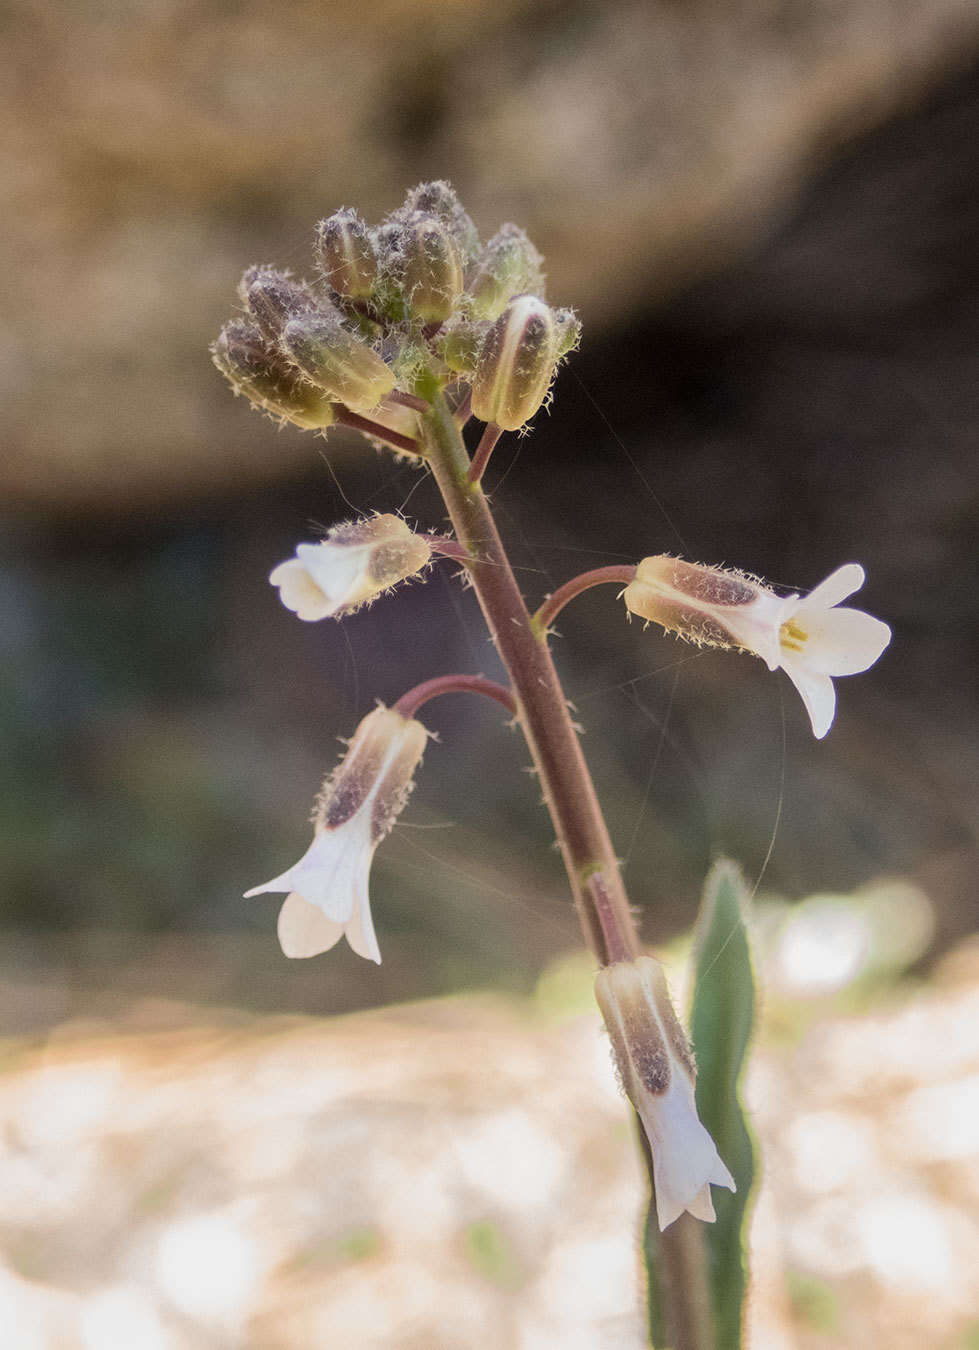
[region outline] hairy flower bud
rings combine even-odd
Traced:
[[[346,522],[330,530],[325,540],[314,544],[299,544],[295,557],[278,565],[269,576],[270,583],[279,588],[282,603],[305,622],[348,613],[404,579],[421,571],[431,559],[431,547],[424,538],[413,533],[403,520],[392,514],[381,514],[366,520]]]
[[[694,1095],[695,1065],[687,1038],[675,1015],[660,962],[642,955],[633,962],[618,962],[599,971],[594,990],[609,1033],[622,1085],[641,1118],[653,1155],[655,1199],[660,1230],[664,1229],[686,1210],[701,1220],[714,1221],[715,1214],[710,1195],[711,1183],[736,1190],[733,1179],[718,1154],[713,1140],[698,1118]]]
[[[294,280],[289,273],[264,266],[255,266],[245,270],[239,286],[240,296],[266,338],[275,344],[287,320],[302,314],[312,312],[322,306],[306,283]]]
[[[480,352],[472,388],[472,412],[482,421],[495,424],[507,431],[518,430],[538,411],[546,396],[557,365],[558,330],[553,311],[543,300],[531,295],[523,295],[512,300],[490,330]]]
[[[279,914],[278,933],[283,952],[289,957],[309,957],[330,949],[344,934],[355,953],[379,963],[381,958],[369,908],[368,882],[373,853],[405,805],[429,735],[423,724],[381,705],[361,721],[341,763],[323,786],[314,815],[314,840],[304,856],[284,874],[246,893],[246,898],[266,892],[289,892]]]
[[[460,251],[447,225],[436,217],[415,212],[406,222],[401,240],[400,278],[408,314],[424,323],[439,323],[450,317],[456,308],[463,291],[463,266]]]
[[[256,325],[245,320],[235,320],[226,325],[211,349],[214,364],[229,381],[237,393],[243,394],[257,408],[286,419],[304,429],[328,427],[334,420],[332,402],[322,391],[302,379],[266,341]]]
[[[557,328],[557,355],[562,358],[575,348],[580,341],[582,328],[580,320],[573,309],[565,307],[554,311],[554,317]]]
[[[467,293],[471,297],[473,312],[481,318],[495,320],[514,296],[526,292],[543,293],[542,258],[524,231],[515,225],[510,223],[503,225],[484,248],[477,261],[467,286]]]
[[[336,316],[311,313],[289,320],[281,334],[281,348],[306,377],[336,400],[359,412],[370,412],[395,386],[395,375],[378,355],[359,338],[347,330]]]
[[[437,351],[449,369],[455,373],[471,376],[475,371],[482,346],[491,325],[485,321],[475,321],[459,318],[448,323],[439,335],[437,346]]]
[[[420,184],[408,192],[401,214],[407,217],[417,213],[436,217],[446,225],[456,244],[464,262],[468,263],[479,250],[479,237],[474,223],[463,207],[455,191],[447,181],[437,180]]]
[[[378,261],[366,224],[355,211],[344,207],[317,225],[316,246],[325,281],[336,294],[347,299],[364,299],[370,295],[377,279]]]

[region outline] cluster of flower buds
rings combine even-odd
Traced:
[[[457,388],[456,403],[461,403],[470,385],[474,415],[505,430],[522,429],[544,403],[561,358],[577,343],[580,327],[572,310],[553,308],[546,302],[542,258],[522,229],[507,223],[482,247],[475,227],[448,183],[434,181],[414,188],[402,206],[372,229],[353,210],[343,208],[317,225],[315,244],[319,278],[314,284],[268,266],[251,267],[243,276],[239,292],[246,314],[226,325],[212,350],[216,366],[257,408],[307,429],[345,421],[402,451],[414,446],[417,426],[415,382],[421,374]]]

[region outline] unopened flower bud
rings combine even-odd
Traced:
[[[495,320],[514,296],[526,292],[543,293],[542,258],[524,231],[515,225],[508,223],[488,242],[478,259],[467,287],[467,293],[471,297],[473,312],[481,318]]]
[[[746,650],[762,658],[771,670],[784,669],[802,696],[817,739],[827,733],[835,714],[835,692],[831,677],[859,673],[875,663],[891,639],[888,625],[859,610],[837,606],[864,583],[864,569],[855,563],[840,567],[804,598],[795,593],[781,597],[753,576],[686,562],[663,555],[643,559],[622,595],[628,610],[700,645]]]
[[[211,348],[214,364],[229,381],[237,393],[243,394],[254,406],[306,429],[327,427],[335,420],[332,402],[323,392],[300,377],[284,360],[279,352],[271,348],[256,325],[247,321],[237,320],[227,324]]]
[[[436,180],[418,185],[409,192],[400,214],[409,217],[414,213],[420,213],[438,218],[447,226],[458,248],[464,263],[468,263],[479,250],[479,237],[474,223],[463,207],[455,191],[447,181]]]
[[[429,733],[421,723],[380,705],[361,722],[340,765],[323,786],[314,815],[314,841],[301,859],[284,874],[246,893],[247,897],[267,892],[288,892],[278,919],[278,933],[283,952],[291,958],[311,957],[332,948],[344,934],[355,953],[379,963],[381,959],[369,906],[368,882],[373,853],[405,806]]]
[[[347,522],[333,528],[321,543],[298,545],[295,557],[278,565],[269,576],[270,583],[279,588],[282,603],[305,622],[343,614],[372,599],[402,580],[421,571],[431,559],[431,547],[424,538],[413,533],[403,520],[392,514],[381,514],[366,520]]]
[[[347,299],[364,299],[370,295],[377,279],[378,261],[367,227],[355,211],[345,207],[317,225],[316,247],[326,283],[337,294]]]
[[[580,340],[582,328],[581,322],[574,310],[570,308],[561,308],[554,311],[554,317],[557,328],[557,355],[562,358],[575,348]]]
[[[277,341],[284,325],[292,318],[301,314],[315,311],[321,304],[306,283],[296,281],[286,272],[263,266],[250,267],[243,275],[239,287],[240,296],[263,334],[273,343]]]
[[[480,353],[472,388],[472,411],[476,417],[510,431],[519,429],[535,414],[544,401],[556,369],[558,332],[553,310],[537,296],[523,295],[512,300],[490,329]]]
[[[710,1194],[711,1183],[735,1190],[735,1182],[719,1156],[713,1140],[698,1118],[694,1095],[695,1065],[687,1038],[675,1015],[660,962],[642,955],[633,962],[618,962],[599,971],[594,990],[609,1033],[622,1085],[640,1117],[650,1145],[653,1159],[655,1197],[659,1226],[662,1231],[686,1210],[701,1220],[712,1221],[716,1218]]]
[[[281,348],[306,377],[325,391],[335,400],[358,412],[369,412],[394,388],[395,375],[382,359],[364,342],[346,329],[337,317],[312,313],[290,320],[281,334]]]
[[[485,321],[475,321],[458,318],[449,322],[439,335],[437,350],[445,364],[455,373],[471,376],[475,371],[482,346],[491,325]]]
[[[401,242],[400,278],[408,314],[423,323],[440,323],[452,315],[463,292],[463,265],[459,249],[447,225],[436,217],[417,213],[406,222]]]

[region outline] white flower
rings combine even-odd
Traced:
[[[673,1010],[660,962],[642,955],[633,962],[618,962],[599,971],[594,989],[607,1026],[623,1086],[640,1117],[652,1151],[657,1219],[661,1232],[686,1210],[699,1219],[710,1222],[716,1218],[710,1192],[712,1183],[735,1191],[735,1182],[719,1156],[712,1137],[699,1120],[694,1097],[695,1065],[686,1038]]]
[[[391,514],[382,514],[364,521],[346,523],[334,528],[321,543],[298,545],[295,557],[278,565],[270,574],[269,581],[279,588],[281,601],[304,621],[314,621],[346,612],[372,598],[401,580],[420,571],[430,560],[431,548],[425,539],[413,533],[401,519]]]
[[[266,892],[288,891],[278,919],[278,934],[283,953],[289,957],[311,957],[332,948],[344,934],[355,953],[379,963],[381,959],[369,906],[368,880],[374,849],[390,830],[405,803],[415,771],[423,753],[428,733],[422,724],[381,705],[361,722],[340,765],[325,785],[317,803],[312,844],[300,860],[280,876],[245,893],[247,898]]]
[[[623,595],[627,606],[632,611],[700,644],[748,650],[762,658],[772,671],[782,667],[799,691],[810,717],[814,735],[821,739],[828,731],[835,713],[835,692],[831,678],[863,672],[877,660],[892,638],[889,626],[862,611],[840,607],[840,602],[862,586],[866,573],[855,562],[840,567],[805,597],[794,594],[782,597],[752,577],[662,556],[644,559]]]

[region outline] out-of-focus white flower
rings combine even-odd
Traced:
[[[363,521],[346,522],[332,529],[321,543],[298,545],[295,557],[280,564],[270,573],[269,581],[279,589],[282,602],[302,620],[313,621],[347,612],[373,598],[399,581],[422,570],[431,558],[431,547],[423,537],[413,533],[401,519],[392,514],[382,514]]]
[[[594,990],[608,1029],[622,1084],[640,1117],[652,1150],[657,1217],[661,1232],[686,1210],[699,1219],[711,1222],[716,1218],[710,1192],[711,1183],[736,1190],[733,1178],[719,1156],[712,1137],[698,1118],[694,1096],[695,1064],[687,1038],[675,1015],[660,962],[644,955],[631,962],[617,962],[599,971]]]
[[[323,786],[314,814],[314,841],[300,860],[280,876],[247,892],[246,899],[265,892],[288,891],[278,919],[278,937],[286,957],[311,957],[332,948],[344,934],[355,953],[379,963],[381,959],[370,911],[368,884],[373,853],[380,841],[389,833],[410,792],[413,775],[422,756],[428,734],[422,723],[380,705],[361,722],[341,763]]]
[[[877,660],[891,639],[891,630],[885,623],[857,609],[839,608],[840,602],[862,586],[866,574],[858,563],[842,565],[804,598],[796,594],[781,597],[754,577],[686,562],[666,556],[644,558],[623,595],[628,610],[698,644],[750,651],[763,659],[771,670],[784,669],[803,698],[816,738],[823,738],[832,723],[835,711],[835,692],[831,677],[863,672]]]

